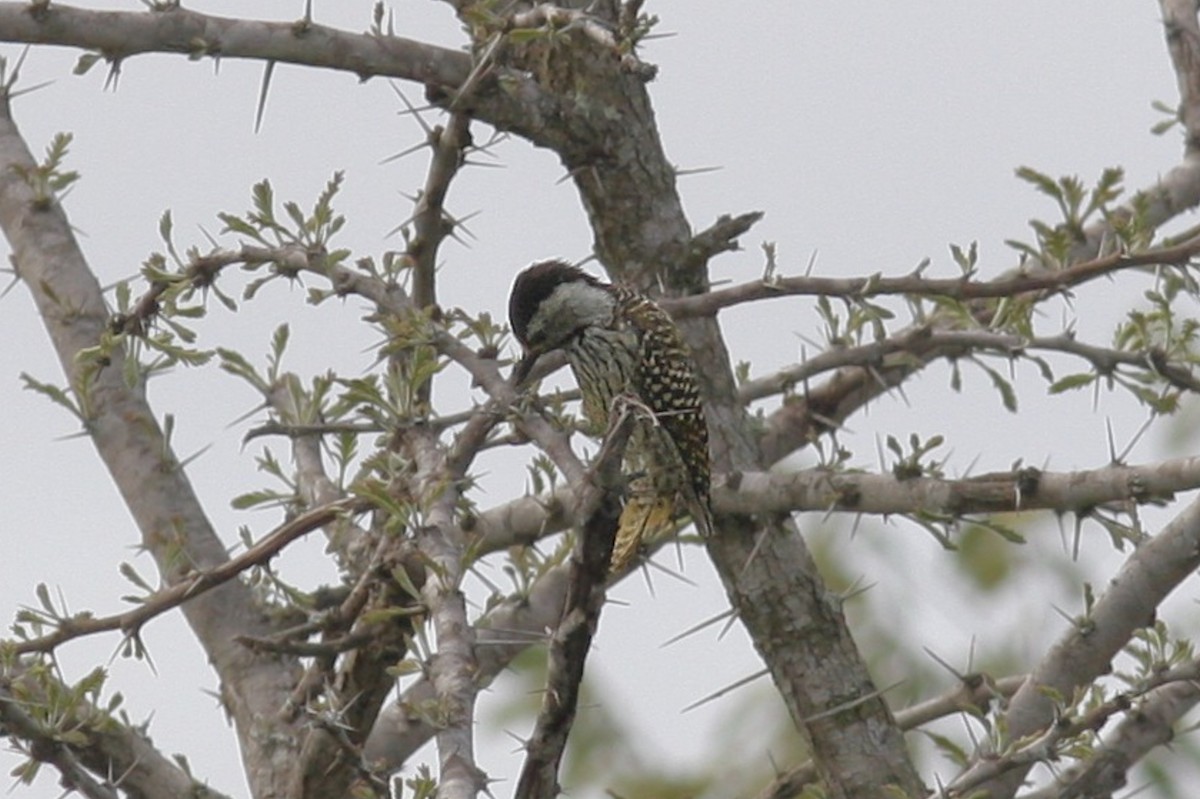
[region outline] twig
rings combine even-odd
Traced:
[[[1182,681],[1160,686],[1147,694],[1116,726],[1086,758],[1056,774],[1053,783],[1041,789],[1023,795],[1020,799],[1079,799],[1114,795],[1117,790],[1125,785],[1128,770],[1154,749],[1171,741],[1175,736],[1175,724],[1200,701],[1200,686],[1194,681]]]
[[[527,756],[514,794],[525,799],[553,799],[559,795],[558,768],[575,715],[586,659],[605,599],[606,582],[621,511],[619,490],[623,483],[620,471],[621,458],[633,424],[633,414],[622,406],[611,423],[602,448],[592,468],[591,479],[582,493],[586,516],[570,563],[570,574],[562,617],[549,644],[547,684],[541,709],[527,747]]]
[[[1187,506],[1158,534],[1134,550],[1085,618],[1072,626],[1055,643],[1010,702],[1006,716],[1007,734],[1013,740],[1042,735],[1055,720],[1056,710],[1050,693],[1067,697],[1110,669],[1111,659],[1126,645],[1134,632],[1149,623],[1166,595],[1200,565],[1200,499]],[[978,758],[947,788],[954,789],[965,786],[990,790],[997,796],[1012,796],[1032,764],[1024,762],[998,775],[990,757]]]
[[[138,607],[123,613],[97,618],[79,616],[60,620],[57,631],[44,636],[11,644],[11,651],[17,654],[35,653],[49,653],[64,642],[106,631],[121,630],[127,636],[135,636],[146,622],[236,577],[244,571],[267,562],[291,542],[347,514],[359,513],[371,507],[366,501],[358,498],[350,498],[313,509],[281,525],[239,556],[230,559],[207,571],[198,573],[144,599]]]
[[[934,720],[947,717],[968,710],[975,712],[985,710],[993,700],[1011,696],[1024,683],[1025,675],[1010,676],[994,680],[982,674],[970,674],[965,676],[953,689],[912,707],[894,712],[897,726],[906,731],[915,729]],[[757,795],[756,799],[793,799],[803,791],[805,787],[817,781],[818,777],[814,763],[810,760],[781,773]]]
[[[1040,271],[1036,273],[1008,275],[989,281],[977,281],[964,278],[928,278],[915,274],[893,277],[878,276],[850,278],[780,277],[770,281],[756,280],[703,294],[672,298],[657,300],[675,319],[711,315],[722,309],[748,302],[799,295],[849,297],[853,298],[892,295],[928,296],[962,300],[1010,297],[1033,292],[1058,292],[1125,269],[1166,264],[1183,265],[1200,252],[1200,236],[1184,242],[1134,253],[1114,253],[1052,271]]]
[[[141,53],[172,53],[194,58],[253,59],[341,70],[365,78],[375,75],[407,79],[431,86],[458,87],[472,68],[468,54],[401,37],[345,32],[310,22],[300,29],[293,23],[235,19],[203,14],[180,6],[167,13],[148,11],[98,11],[76,8],[56,2],[50,10],[54,24],[43,24],[27,2],[0,3],[0,41],[34,44],[54,44],[101,52],[114,61]]]
[[[609,50],[619,59],[623,70],[635,75],[643,81],[651,81],[657,73],[657,67],[640,61],[630,48],[623,47],[617,40],[613,30],[600,19],[584,11],[560,7],[550,3],[541,3],[528,10],[512,14],[509,25],[514,28],[535,28],[545,26],[563,29],[577,29],[582,31],[586,37]]]
[[[763,217],[763,212],[748,212],[736,216],[722,215],[709,227],[693,236],[687,248],[687,254],[681,266],[684,270],[702,270],[712,257],[720,253],[738,249],[737,238],[745,233]]]
[[[738,389],[738,398],[744,402],[750,402],[788,391],[798,384],[824,373],[848,366],[865,366],[879,363],[887,356],[901,353],[915,355],[934,350],[942,351],[949,357],[956,351],[961,354],[977,351],[992,351],[1015,357],[1030,351],[1058,352],[1077,356],[1087,361],[1099,375],[1110,375],[1120,366],[1129,366],[1150,371],[1162,377],[1168,384],[1183,390],[1200,393],[1200,382],[1187,368],[1167,362],[1164,355],[1154,352],[1137,352],[1100,347],[1077,341],[1072,334],[1026,338],[1010,334],[983,330],[932,330],[926,327],[909,329],[880,341],[862,345],[828,350],[771,374],[745,382]]]
[[[110,784],[97,782],[88,770],[80,763],[75,754],[70,748],[21,709],[21,703],[11,692],[7,686],[0,685],[0,728],[7,728],[15,738],[28,743],[30,756],[39,761],[53,765],[60,773],[65,787],[79,791],[90,799],[119,799],[119,792]]]
[[[1193,155],[1200,151],[1200,31],[1195,4],[1187,0],[1161,0],[1160,5],[1162,10],[1166,41],[1180,92],[1180,118],[1186,134],[1185,153]]]

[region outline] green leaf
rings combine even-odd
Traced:
[[[977,242],[973,241],[965,253],[962,248],[955,244],[950,245],[952,256],[956,263],[960,268],[963,275],[970,275],[974,273],[976,268],[978,253]]]
[[[993,384],[1001,395],[1002,402],[1005,408],[1014,414],[1017,410],[1017,398],[1011,383],[997,371],[985,365],[980,364],[981,368],[988,374]]]
[[[51,600],[48,587],[45,583],[38,583],[35,590],[35,593],[42,607],[49,615],[54,616],[56,613]]]
[[[273,206],[274,200],[273,190],[269,180],[265,179],[254,185],[252,189],[252,201],[256,212],[261,219],[268,222],[274,222],[274,210]]]
[[[86,422],[86,417],[69,393],[63,389],[37,380],[26,373],[21,373],[20,377],[26,389],[34,391],[48,398],[53,402],[68,410],[82,422]]]
[[[223,348],[217,348],[216,352],[221,362],[220,365],[221,369],[235,376],[240,377],[245,380],[261,393],[267,393],[270,388],[269,383],[260,376],[246,358],[236,351]]]
[[[1022,166],[1015,170],[1016,177],[1033,185],[1041,192],[1057,200],[1061,200],[1063,196],[1060,186],[1053,178],[1030,167]]]
[[[931,740],[940,752],[959,767],[966,767],[970,760],[969,753],[948,737],[925,730],[920,731]]]
[[[86,52],[80,55],[73,70],[73,74],[78,75],[84,75],[98,62],[104,59],[102,53],[92,52]]]
[[[260,242],[265,243],[258,230],[242,219],[234,215],[222,212],[218,214],[218,219],[224,223],[225,227],[222,232],[226,232],[233,233],[250,237]]]
[[[267,505],[279,505],[290,501],[292,497],[273,490],[261,490],[244,493],[235,497],[231,501],[231,507],[238,510],[244,510]]]
[[[1091,385],[1096,380],[1097,376],[1095,373],[1078,373],[1067,375],[1054,382],[1049,388],[1049,394],[1057,394]]]
[[[136,571],[135,567],[127,562],[122,562],[118,568],[122,576],[133,584],[147,592],[153,592],[153,587]]]
[[[278,370],[290,339],[290,327],[286,322],[278,326],[274,332],[271,342],[271,352],[269,358],[270,367],[273,378],[278,375]]]
[[[903,457],[903,450],[897,439],[893,435],[889,435],[885,438],[886,447],[899,457]]]
[[[172,239],[173,225],[171,211],[168,209],[163,212],[159,222],[159,234],[164,242],[169,243]]]

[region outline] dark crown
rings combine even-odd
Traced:
[[[534,264],[520,273],[513,284],[509,301],[509,320],[511,328],[518,341],[525,345],[529,344],[527,336],[529,324],[540,305],[562,284],[573,282],[584,282],[594,286],[603,286],[601,282],[581,269],[560,260],[549,260]]]

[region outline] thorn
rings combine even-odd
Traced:
[[[746,677],[740,679],[688,705],[681,710],[681,714],[686,713],[725,695],[767,674],[768,670],[764,668]]]
[[[411,103],[395,81],[389,81],[389,85],[404,104],[408,110],[407,113],[412,114],[419,124],[428,138],[433,136],[433,131],[431,127],[424,119],[421,115],[419,110]]]
[[[759,532],[756,538],[754,545],[748,558],[739,573],[738,579],[739,583],[743,579],[749,567],[758,553],[765,540],[768,533],[769,527],[764,526]]]
[[[708,167],[701,167],[685,169],[677,168],[674,171],[676,176],[678,177],[708,173],[722,170],[725,167],[719,166],[710,166]]]
[[[733,607],[728,609],[695,625],[672,637],[660,645],[660,648],[665,648],[709,627],[718,622],[735,615]]]
[[[737,619],[737,615],[733,615],[728,618],[717,636],[717,641],[723,640],[726,635],[733,626]]]
[[[107,90],[111,87],[113,91],[117,90],[121,69],[121,59],[115,58],[111,60],[108,74],[103,88]]]
[[[265,109],[265,104],[276,62],[273,60],[268,60],[265,66],[258,104],[256,112],[254,131],[256,134],[260,131]]]
[[[644,561],[644,566],[648,568],[654,568],[675,579],[691,587],[699,587],[697,583],[679,572],[668,568],[649,559]]]
[[[469,166],[487,168],[506,169],[508,165],[500,163],[490,163],[472,160],[468,158],[464,158],[461,165],[464,167]]]
[[[30,94],[48,86],[52,85],[55,81],[49,80],[29,87],[14,91],[7,92],[7,97],[11,100],[26,94]]]
[[[1118,462],[1123,463],[1144,434],[1149,428],[1155,419],[1153,413],[1151,413],[1136,432],[1126,447],[1118,457]]]
[[[423,141],[397,153],[386,157],[377,163],[383,165],[400,160],[409,155],[431,146],[429,141]]]
[[[962,673],[953,667],[946,661],[939,656],[928,646],[921,647],[925,653],[939,665],[954,676],[960,682],[964,682],[966,675]]]
[[[1056,605],[1051,603],[1052,610],[1069,623],[1072,628],[1078,628],[1078,621]]]
[[[867,592],[876,586],[876,582],[867,583],[860,586],[859,583],[862,579],[861,575],[852,585],[840,594],[839,599],[844,602],[848,601]]]

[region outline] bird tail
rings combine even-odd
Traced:
[[[649,540],[671,533],[675,526],[676,501],[673,496],[634,493],[627,501],[621,513],[610,568],[612,573],[621,573],[637,555],[644,540]]]
[[[675,496],[635,493],[627,500],[620,517],[610,567],[611,573],[620,574],[636,558],[644,541],[650,541],[672,533],[676,530],[679,506]],[[706,537],[712,533],[713,527],[711,512],[706,501],[686,503],[692,520],[701,536]]]

